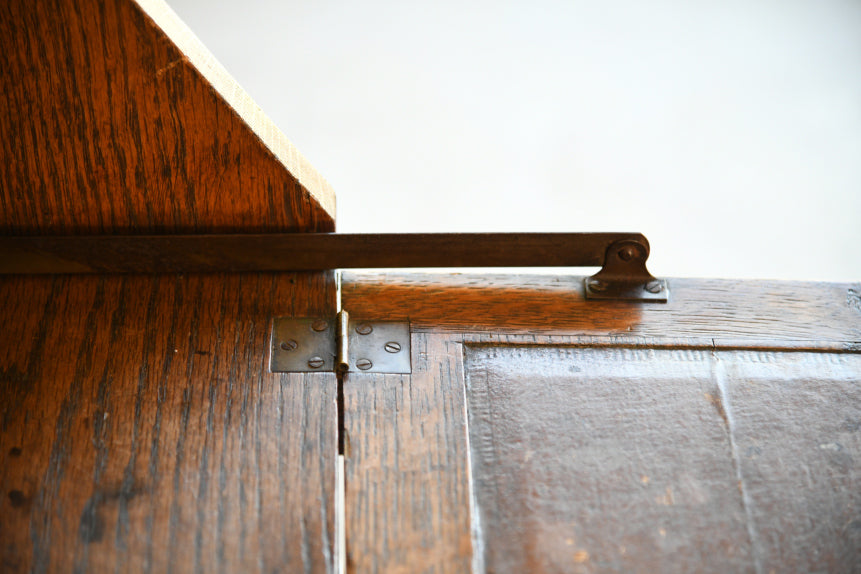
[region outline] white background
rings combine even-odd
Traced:
[[[340,232],[494,231],[642,231],[653,244],[649,267],[656,275],[854,281],[861,279],[861,0],[657,0],[438,2],[380,1],[168,0],[171,6],[337,191],[337,227]]]

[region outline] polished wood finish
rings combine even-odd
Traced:
[[[271,374],[267,370],[270,323],[274,316],[335,315],[335,287],[332,271],[312,273],[267,273],[184,275],[7,276],[0,279],[0,567],[3,572],[131,571],[164,572],[332,571],[335,563],[335,475],[338,439],[337,380],[334,374]],[[335,198],[328,186],[161,0],[12,0],[0,4],[0,229],[3,236],[333,232]]]
[[[329,231],[334,230],[334,195],[328,186],[161,0],[13,0],[0,4],[0,163],[0,235],[31,235]]]
[[[260,234],[129,236],[91,236],[70,238],[66,236],[0,237],[0,273],[54,273],[113,272],[136,273],[166,272],[291,271],[357,268],[492,267],[530,266],[537,267],[587,267],[604,264],[608,254],[613,258],[607,269],[619,260],[617,253],[626,247],[641,256],[630,263],[626,275],[643,286],[648,243],[641,234],[563,233],[476,233],[376,234],[291,233],[287,234]]]
[[[342,305],[355,318],[409,319],[413,328],[413,375],[398,376],[349,374],[345,384],[347,550],[354,571],[400,572],[428,563],[438,572],[477,571],[851,571],[861,560],[857,526],[861,485],[861,445],[856,423],[861,419],[861,309],[858,285],[670,279],[671,297],[666,305],[585,301],[579,278],[540,276],[343,274]]]
[[[725,408],[730,418],[729,431],[733,439],[743,490],[747,497],[756,564],[762,571],[831,572],[852,572],[861,566],[861,354],[794,353],[736,353],[716,354],[715,379],[725,383],[728,394]]]
[[[271,317],[334,313],[334,286],[331,273],[174,276],[7,277],[0,280],[0,397],[0,556],[3,572],[86,571],[330,571],[333,559],[335,470],[337,451],[336,377],[332,374],[272,374],[266,369]]]
[[[482,562],[488,572],[689,572],[850,571],[861,562],[861,531],[854,525],[861,513],[861,440],[857,427],[861,422],[861,354],[843,354],[736,351],[683,351],[644,349],[574,349],[555,347],[484,347],[467,350],[469,430]]]
[[[669,279],[669,303],[657,304],[585,300],[582,277],[551,275],[511,275],[387,273],[376,274],[344,273],[342,283],[342,305],[355,317],[385,317],[389,320],[409,320],[414,328],[433,331],[480,332],[525,332],[547,334],[611,336],[634,343],[660,341],[664,344],[723,346],[741,345],[780,346],[816,345],[841,350],[861,350],[861,285],[772,281],[739,281],[720,279]]]
[[[348,568],[356,572],[674,570],[792,571],[853,570],[860,561],[861,286],[856,285],[671,280],[669,304],[584,301],[581,277],[346,275],[342,306],[357,318],[412,321],[412,375],[346,374],[341,394],[346,493],[343,508],[335,508],[339,384],[333,374],[271,374],[266,369],[271,317],[335,315],[332,273],[291,274],[5,277],[0,283],[0,567],[4,571],[330,571],[335,567],[335,514],[345,512]],[[0,235],[33,235],[328,232],[334,230],[332,191],[160,0],[11,0],[0,5],[0,161]]]
[[[469,508],[468,457],[462,384],[462,355],[459,343],[431,336],[415,335],[412,340],[413,373],[409,375],[389,375],[349,372],[344,380],[344,420],[346,471],[346,491],[345,522],[347,530],[347,563],[349,572],[469,572],[472,556]]]

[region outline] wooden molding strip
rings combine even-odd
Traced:
[[[21,273],[131,273],[245,271],[298,271],[357,268],[496,267],[588,267],[604,265],[612,245],[631,244],[636,247],[636,259],[644,270],[649,248],[645,237],[637,233],[450,233],[428,234],[361,234],[293,233],[262,235],[215,235],[0,237],[0,274]]]

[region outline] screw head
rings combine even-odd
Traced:
[[[362,370],[367,370],[373,367],[373,364],[371,360],[365,358],[361,358],[356,361],[356,367]]]
[[[373,328],[370,324],[366,323],[361,323],[355,329],[358,334],[362,335],[366,335],[370,334],[373,330]]]
[[[285,351],[293,351],[298,347],[298,343],[292,339],[287,339],[289,340],[281,341],[280,348]]]
[[[392,353],[396,353],[400,352],[402,347],[398,342],[391,341],[386,343],[384,347],[387,352]]]
[[[324,362],[323,357],[315,356],[308,360],[308,367],[315,369],[319,368],[323,366]]]
[[[595,279],[590,279],[588,282],[589,289],[595,292],[601,292],[606,289],[606,285],[599,280]]]
[[[659,293],[663,291],[663,283],[659,280],[653,280],[645,285],[645,289],[651,293],[655,294]]]
[[[328,322],[322,319],[317,319],[312,323],[311,327],[313,331],[318,332],[322,332],[328,329]]]

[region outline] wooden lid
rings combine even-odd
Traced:
[[[0,235],[334,231],[335,198],[331,188],[162,0],[67,0],[59,3],[47,0],[15,0],[4,2],[0,19],[0,164]]]

